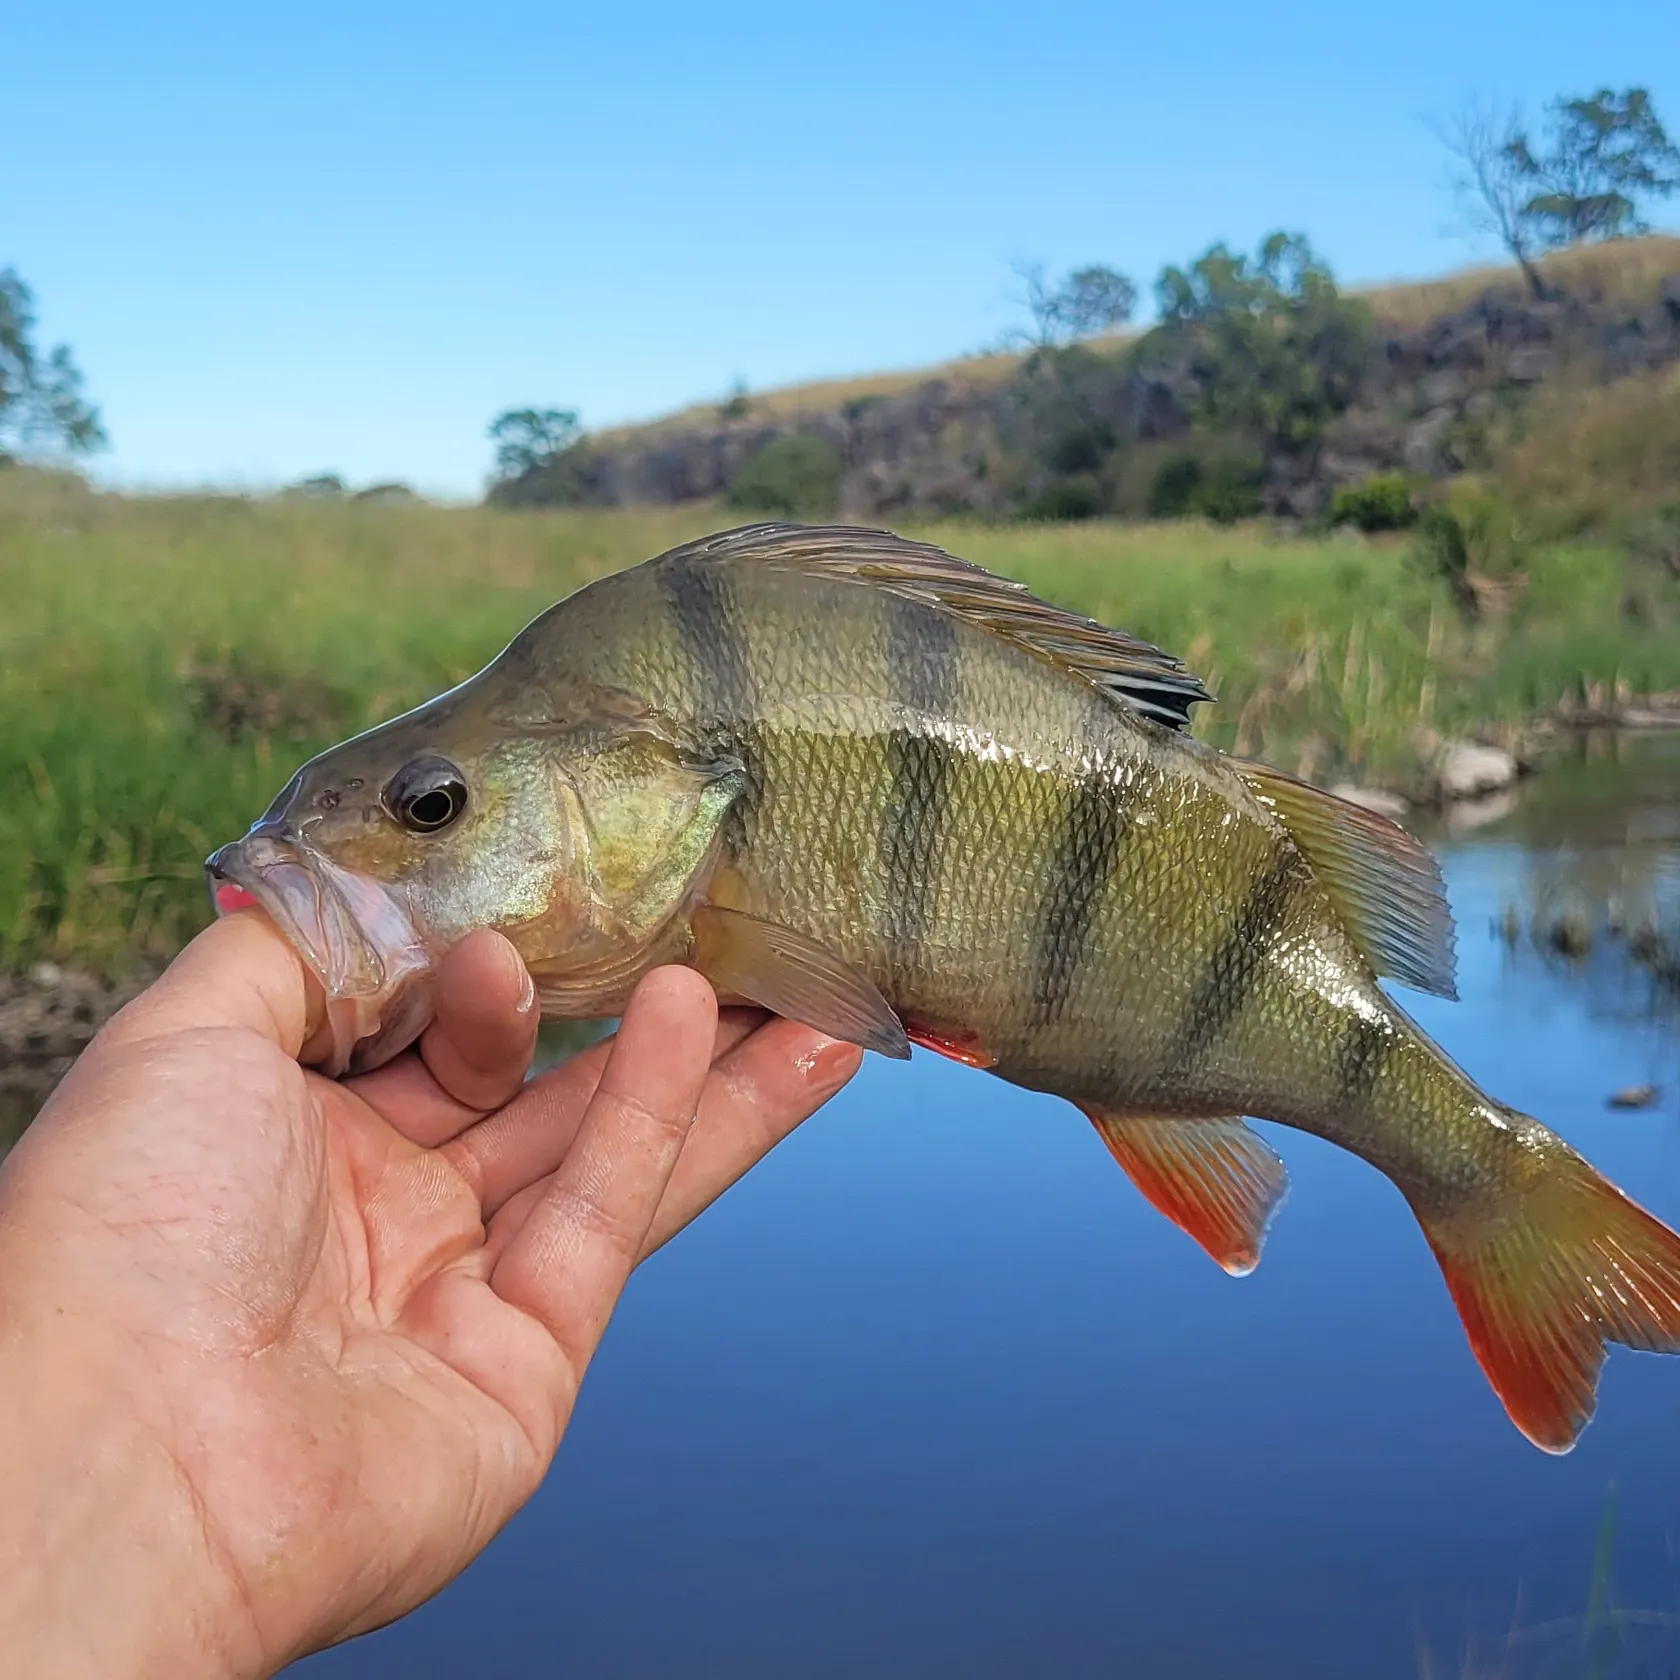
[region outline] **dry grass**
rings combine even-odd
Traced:
[[[989,387],[1003,382],[1017,369],[1022,359],[1020,353],[1000,351],[972,355],[920,368],[807,383],[745,394],[748,406],[744,419],[790,419],[837,410],[847,403],[901,394],[934,379],[946,380],[960,388]],[[593,435],[595,440],[608,444],[713,426],[719,421],[720,402],[695,404],[653,421],[607,429]]]
[[[1627,512],[1680,500],[1680,368],[1671,367],[1596,387],[1562,383],[1539,394],[1523,417],[1522,435],[1497,453],[1491,475],[1519,507],[1538,509],[1566,508],[1582,524],[1608,524]]]
[[[1661,279],[1680,270],[1680,236],[1654,235],[1643,238],[1612,242],[1552,254],[1540,260],[1539,269],[1550,281],[1572,292],[1638,310],[1653,302]],[[1463,308],[1492,287],[1526,292],[1521,273],[1512,265],[1495,265],[1471,269],[1430,281],[1393,283],[1366,288],[1361,291],[1382,323],[1396,330],[1412,330],[1432,319]]]

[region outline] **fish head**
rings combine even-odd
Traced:
[[[377,1067],[413,1043],[434,1015],[436,971],[446,952],[469,932],[487,926],[507,936],[539,978],[552,974],[559,999],[575,991],[579,1007],[550,1013],[610,1013],[586,1006],[656,941],[704,871],[735,784],[720,794],[718,772],[700,768],[644,712],[615,697],[568,694],[566,706],[532,705],[528,694],[500,702],[492,668],[458,691],[330,750],[302,767],[243,838],[219,849],[206,863],[212,900],[221,915],[254,903],[265,910],[323,985],[332,1044],[324,1069],[335,1075]]]

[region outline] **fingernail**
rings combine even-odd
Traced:
[[[537,1001],[535,984],[530,972],[521,960],[520,966],[521,986],[517,1008],[517,1012],[522,1015],[529,1013]]]
[[[828,1040],[801,1060],[801,1065],[811,1083],[817,1085],[839,1085],[854,1072],[862,1054],[856,1045],[844,1041]]]

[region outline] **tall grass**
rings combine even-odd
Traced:
[[[305,756],[460,679],[493,655],[531,615],[585,581],[731,520],[717,509],[538,513],[205,498],[133,499],[95,495],[77,483],[13,470],[0,475],[0,967],[50,957],[117,974],[139,955],[170,952],[205,916],[199,860],[245,828]],[[1051,598],[1139,632],[1186,656],[1221,696],[1197,725],[1208,738],[1322,777],[1348,769],[1403,775],[1439,732],[1515,722],[1585,685],[1680,688],[1680,639],[1669,616],[1629,623],[1621,613],[1628,563],[1612,551],[1580,546],[1545,551],[1508,622],[1467,630],[1398,546],[1277,538],[1257,529],[1078,527],[931,527],[917,533],[1028,582]]]

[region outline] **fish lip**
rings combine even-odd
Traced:
[[[222,888],[231,885],[256,901],[319,979],[326,996],[330,1046],[323,1070],[333,1076],[378,1066],[407,1048],[430,1021],[435,959],[401,899],[386,885],[341,867],[283,825],[265,818],[241,839],[219,848],[205,863],[207,883],[218,916],[242,905],[225,905]]]

